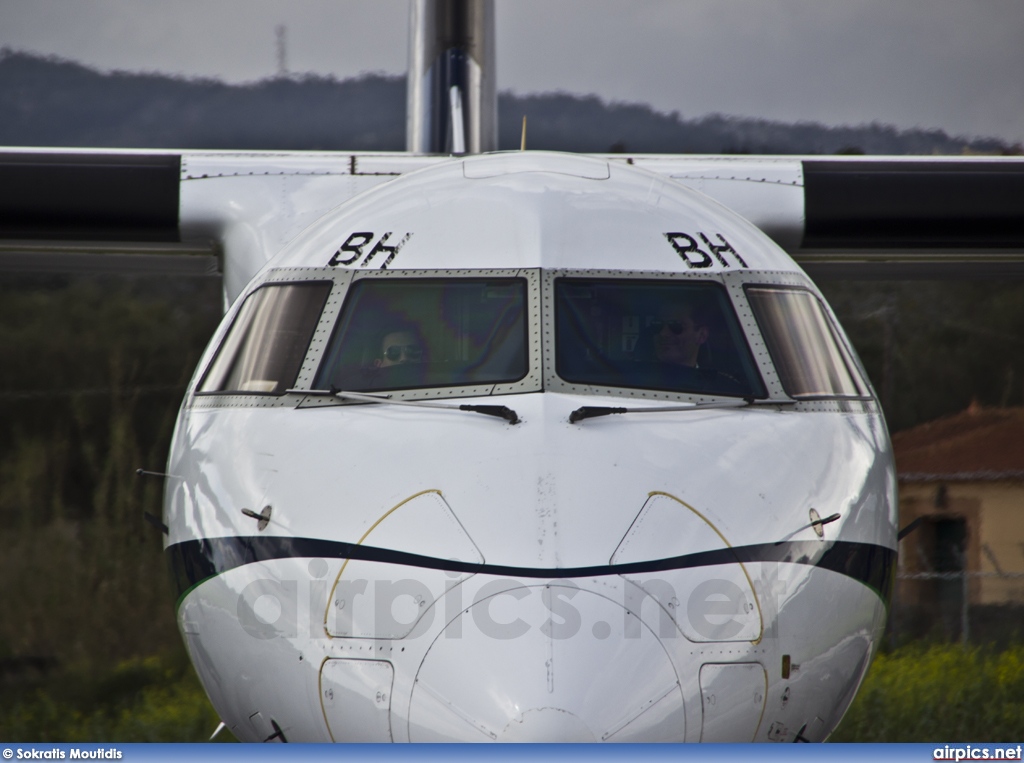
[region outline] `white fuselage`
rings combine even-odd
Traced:
[[[411,174],[358,197],[309,227],[246,286],[201,363],[181,411],[169,461],[165,516],[169,552],[179,588],[178,620],[193,662],[220,716],[242,740],[342,741],[819,741],[833,731],[854,696],[884,628],[895,553],[895,479],[884,420],[866,382],[857,394],[792,396],[745,296],[751,284],[821,296],[790,259],[757,229],[704,197],[640,170],[577,157],[515,153],[456,161]],[[429,385],[383,392],[398,402],[508,407],[517,421],[469,411],[344,400],[318,384],[354,283],[486,278],[523,284],[526,375],[503,383]],[[758,397],[566,380],[557,342],[566,336],[555,319],[559,283],[656,283],[717,285],[747,345]],[[287,391],[215,390],[205,381],[248,296],[269,284],[330,283],[330,292],[297,375]],[[569,422],[571,413],[584,406],[639,409]],[[837,326],[837,341],[852,375],[863,374]]]

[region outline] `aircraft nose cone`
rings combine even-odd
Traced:
[[[497,580],[483,587],[471,604],[454,617],[432,643],[419,667],[409,707],[410,740],[414,742],[470,741],[561,742],[610,741],[684,741],[685,723],[679,681],[664,644],[650,628],[610,597],[578,588],[570,583],[527,585]]]

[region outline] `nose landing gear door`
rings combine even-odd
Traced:
[[[753,741],[761,723],[767,691],[767,678],[763,667],[757,663],[739,664],[706,664],[701,667],[699,676],[702,704],[702,719],[701,742],[718,742]]]
[[[327,659],[321,670],[320,681],[320,700],[332,739],[336,742],[391,742],[390,708],[393,679],[393,667],[389,662],[380,660]]]

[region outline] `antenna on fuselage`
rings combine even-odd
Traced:
[[[411,0],[409,63],[407,85],[407,150],[414,153],[480,153],[497,149],[497,104],[495,74],[495,21],[493,0]]]

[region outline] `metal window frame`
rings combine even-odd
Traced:
[[[228,329],[219,331],[215,340],[219,349],[245,300],[256,291],[269,285],[321,281],[334,281],[293,389],[298,391],[281,394],[265,393],[247,393],[191,392],[191,405],[195,408],[230,407],[316,407],[361,404],[324,395],[312,386],[332,340],[338,321],[352,285],[365,279],[450,279],[477,280],[489,278],[520,278],[526,281],[527,374],[516,382],[389,390],[381,393],[398,400],[409,399],[422,400],[494,396],[542,391],[542,382],[540,269],[510,268],[506,269],[386,270],[344,270],[326,266],[271,269],[261,281],[248,289],[232,311]],[[211,355],[198,379],[203,380],[217,355],[216,351]]]
[[[688,281],[712,283],[724,288],[728,301],[733,309],[741,332],[747,342],[754,367],[768,396],[758,399],[767,402],[777,400],[791,401],[782,392],[770,360],[765,362],[766,353],[760,331],[749,331],[753,319],[742,291],[730,287],[730,274],[749,279],[751,270],[733,274],[650,271],[630,271],[603,269],[545,269],[543,274],[544,372],[544,388],[549,391],[572,394],[697,403],[736,400],[738,396],[731,396],[585,384],[570,382],[558,376],[556,368],[555,329],[555,280],[562,278],[587,278],[614,281],[634,280],[638,281],[679,282]]]

